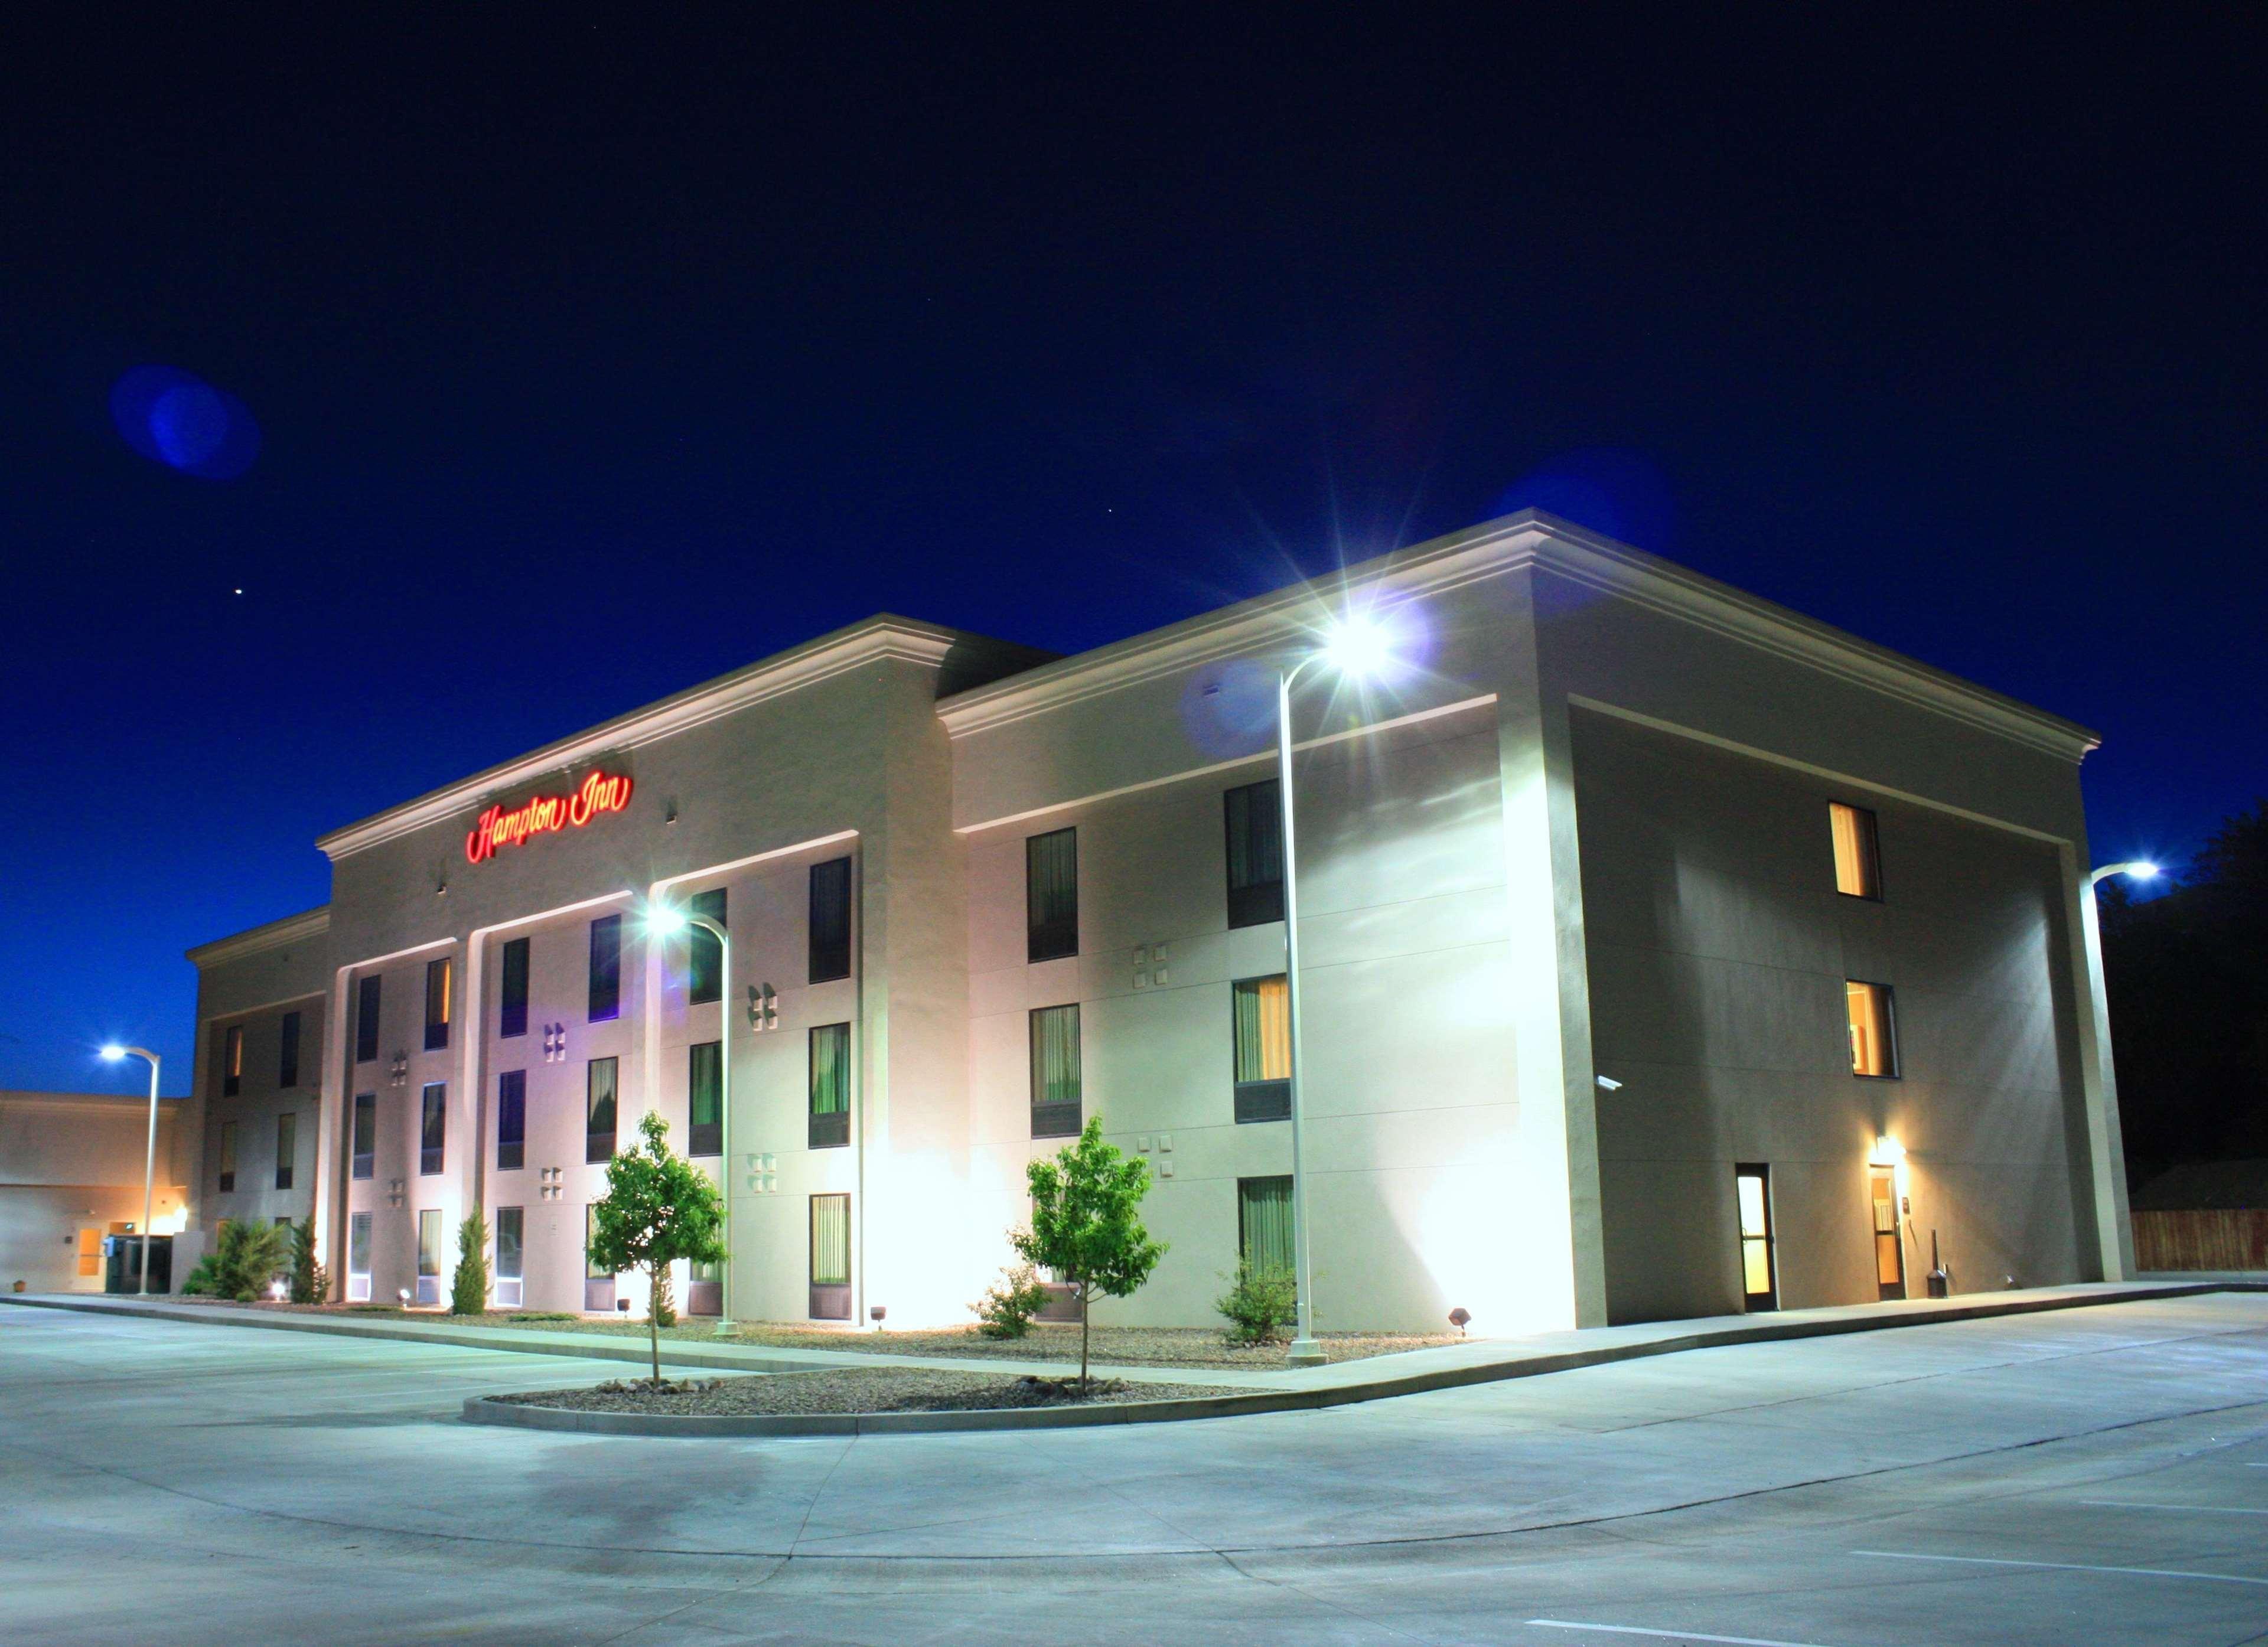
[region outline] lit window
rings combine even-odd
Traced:
[[[1881,983],[1846,981],[1846,998],[1851,1068],[1855,1076],[1889,1078],[1898,1075],[1892,989]]]
[[[1240,981],[1233,985],[1233,1070],[1235,1087],[1235,1119],[1239,1123],[1281,1121],[1290,1118],[1292,1070],[1287,978],[1280,975]]]
[[[1837,890],[1845,895],[1875,901],[1881,896],[1876,815],[1873,812],[1841,803],[1830,803],[1830,807]]]
[[[838,1194],[814,1195],[810,1198],[809,1314],[818,1320],[849,1320],[850,1315],[850,1195]]]
[[[243,1029],[240,1025],[227,1028],[225,1037],[224,1096],[234,1096],[239,1093],[243,1056]]]
[[[809,1033],[807,1147],[814,1149],[846,1146],[849,1142],[850,1033],[849,1023],[814,1026]]]
[[[450,959],[443,958],[429,962],[425,978],[425,1014],[423,1046],[426,1050],[444,1049],[449,1045],[450,1003],[453,977],[453,964]]]
[[[1079,948],[1077,858],[1077,830],[1067,828],[1027,838],[1027,960],[1036,962],[1077,955]]]
[[[1036,1138],[1078,1136],[1082,1127],[1082,1080],[1079,1007],[1076,1004],[1034,1010],[1029,1014],[1031,1076],[1030,1094],[1032,1136]]]

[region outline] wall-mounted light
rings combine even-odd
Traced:
[[[1610,1092],[1621,1090],[1624,1084],[1617,1080],[1599,1075],[1595,1079],[1596,1085],[1600,1089]]]
[[[1894,1136],[1885,1134],[1878,1136],[1874,1141],[1869,1164],[1880,1166],[1898,1166],[1904,1163],[1906,1152],[1903,1144]]]

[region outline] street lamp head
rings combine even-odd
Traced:
[[[648,931],[654,936],[664,937],[674,937],[685,931],[688,925],[688,918],[682,910],[668,904],[653,904],[648,910],[645,923]]]
[[[2139,880],[2148,880],[2155,878],[2159,872],[2159,866],[2151,861],[2138,861],[2126,866],[2125,872],[2130,878]]]
[[[1392,637],[1385,625],[1368,613],[1350,613],[1335,625],[1326,636],[1322,651],[1328,664],[1342,673],[1358,680],[1371,679],[1386,670],[1393,661]]]
[[[115,1062],[122,1060],[127,1055],[126,1049],[122,1046],[115,1044],[106,1044],[99,1050],[99,1055],[102,1059],[108,1062]]]

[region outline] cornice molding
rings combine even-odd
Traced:
[[[883,614],[694,687],[322,836],[315,843],[333,861],[442,821],[504,791],[614,754],[640,747],[877,661],[895,660],[940,667],[955,648],[978,647],[1013,655],[1020,650],[975,635]]]
[[[186,952],[186,959],[200,967],[221,964],[326,933],[328,925],[329,908],[328,904],[192,948]]]

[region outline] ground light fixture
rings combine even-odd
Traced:
[[[1374,613],[1350,611],[1325,629],[1319,644],[1278,663],[1277,700],[1278,757],[1286,960],[1285,974],[1290,1044],[1290,1072],[1287,1085],[1292,1138],[1296,1331],[1286,1355],[1287,1365],[1322,1365],[1327,1358],[1313,1330],[1313,1279],[1306,1174],[1303,1169],[1304,1103],[1301,1090],[1304,1066],[1299,952],[1296,854],[1291,717],[1292,689],[1309,665],[1321,665],[1358,683],[1377,678],[1395,661],[1391,633]]]
[[[100,1048],[100,1056],[107,1062],[117,1062],[130,1055],[144,1059],[150,1066],[149,1107],[145,1162],[145,1193],[144,1217],[139,1227],[140,1257],[139,1296],[147,1297],[154,1190],[154,1158],[157,1129],[160,1061],[158,1055],[143,1048],[112,1043]]]
[[[719,945],[718,1099],[719,1105],[719,1186],[725,1202],[721,1234],[725,1254],[719,1266],[719,1312],[715,1335],[728,1336],[733,1329],[730,1305],[732,1276],[731,1184],[730,1026],[733,997],[730,935],[723,924],[676,905],[655,901],[645,911],[644,927],[649,938],[667,941],[697,927],[716,937]]]

